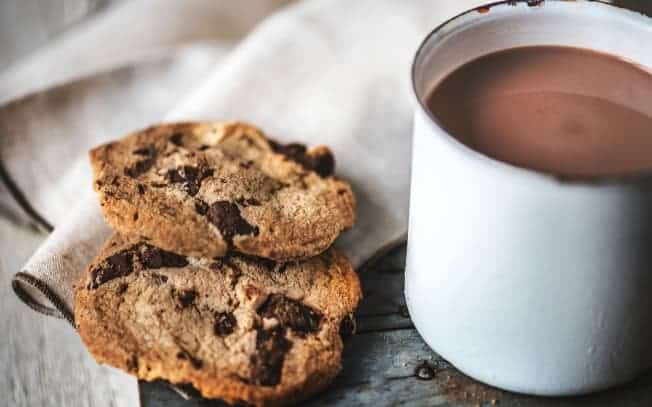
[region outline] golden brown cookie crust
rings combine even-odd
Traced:
[[[235,254],[219,260],[187,257],[164,251],[140,239],[117,234],[108,240],[77,285],[75,292],[75,319],[81,338],[97,361],[119,368],[147,381],[160,379],[179,384],[191,384],[205,397],[260,406],[286,405],[303,399],[325,388],[340,371],[342,344],[339,331],[341,323],[353,312],[361,297],[360,282],[349,261],[332,249],[312,259],[282,263]]]
[[[119,232],[146,237],[159,247],[181,254],[203,257],[224,256],[230,247],[235,251],[278,260],[289,260],[314,256],[328,248],[342,231],[351,227],[354,222],[355,200],[349,183],[333,178],[334,160],[329,148],[322,146],[309,149],[297,144],[280,145],[268,139],[255,127],[240,122],[215,122],[211,123],[180,123],[159,125],[131,134],[116,142],[108,143],[91,150],[90,158],[94,176],[94,184],[106,220]]]

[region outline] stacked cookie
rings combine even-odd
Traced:
[[[281,145],[266,138],[257,128],[241,123],[183,123],[155,126],[92,150],[90,156],[94,174],[94,183],[106,221],[117,231],[105,244],[75,289],[75,320],[82,339],[98,362],[110,364],[145,380],[163,380],[196,388],[204,397],[252,405],[283,405],[301,400],[327,386],[340,370],[342,347],[341,326],[350,331],[352,314],[361,298],[360,282],[349,261],[330,247],[341,232],[353,225],[355,204],[350,185],[333,177],[334,159],[327,147],[307,148],[298,144]]]

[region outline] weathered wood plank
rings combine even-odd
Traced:
[[[583,397],[567,398],[553,398],[533,397],[504,392],[481,385],[460,375],[453,370],[443,370],[438,372],[434,380],[426,381],[413,377],[369,383],[348,387],[332,388],[305,405],[314,407],[340,405],[407,406],[487,406],[496,405],[514,407],[609,407],[613,406],[640,407],[651,405],[652,374],[625,387],[610,391]]]
[[[449,365],[428,348],[414,329],[404,329],[385,332],[376,332],[359,334],[346,339],[342,366],[343,370],[334,383],[334,387],[347,387],[374,382],[380,382],[414,376],[417,367],[425,361],[431,366],[438,368]]]
[[[403,273],[405,262],[404,248],[399,248],[389,253],[379,261],[368,271],[359,275],[365,296],[356,313],[358,325],[357,333],[362,333],[398,329],[413,328],[406,306],[403,293]]]
[[[44,316],[32,311],[15,296],[11,289],[11,277],[24,263],[45,237],[0,218],[0,311],[0,369],[0,406],[133,406],[138,404],[137,382],[129,376],[110,368],[98,365],[88,354],[76,333],[67,322]]]
[[[395,314],[402,314],[407,315],[405,309],[405,302],[403,294],[403,273],[405,261],[404,249],[400,248],[392,251],[380,260],[365,272],[361,273],[360,277],[364,293],[364,298],[356,313],[359,319],[370,316],[379,316]]]
[[[408,316],[395,313],[390,314],[374,316],[358,317],[357,324],[357,332],[361,334],[363,333],[383,331],[398,329],[405,329],[414,327],[409,317]]]

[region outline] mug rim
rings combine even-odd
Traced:
[[[416,80],[416,71],[418,67],[418,60],[422,55],[425,48],[432,38],[450,24],[461,18],[481,9],[490,9],[497,6],[515,6],[519,4],[523,4],[533,7],[538,7],[547,2],[559,4],[567,4],[569,0],[500,0],[479,5],[461,12],[447,19],[428,32],[420,43],[413,57],[410,70],[411,88],[411,95],[419,112],[425,116],[429,125],[444,133],[449,144],[457,150],[478,161],[491,166],[495,169],[545,181],[552,181],[559,184],[588,185],[592,186],[629,184],[652,178],[652,170],[629,174],[580,177],[572,177],[539,170],[514,164],[494,158],[470,147],[460,141],[440,124],[436,117],[432,114],[418,95]],[[635,13],[652,22],[652,17],[632,9],[602,0],[588,0],[580,3],[592,7],[596,5],[605,6],[611,11],[623,11]]]

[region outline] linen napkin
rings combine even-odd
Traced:
[[[412,114],[410,64],[421,40],[432,28],[458,13],[482,2],[475,0],[414,0],[406,3],[389,0],[360,0],[353,2],[333,0],[313,0],[292,5],[271,16],[223,58],[225,48],[203,45],[187,47],[156,59],[121,58],[131,65],[37,93],[0,108],[2,172],[12,191],[36,223],[46,228],[51,223],[55,229],[14,280],[14,288],[19,297],[38,311],[72,320],[73,286],[110,231],[100,215],[97,201],[91,190],[90,170],[86,154],[88,148],[157,121],[194,120],[243,120],[255,124],[277,140],[329,145],[336,155],[336,174],[352,183],[358,203],[356,226],[338,239],[337,246],[349,256],[357,267],[380,251],[404,239],[407,228]],[[145,15],[147,30],[161,31],[158,23]],[[194,37],[191,32],[168,35],[176,40]],[[82,75],[103,71],[103,67],[84,67]],[[72,79],[72,74],[63,72],[54,83]],[[12,204],[0,200],[0,207],[10,211]],[[103,56],[110,69],[116,67],[110,57]],[[131,26],[132,35],[148,35]],[[180,29],[164,20],[170,30]],[[164,40],[158,47],[167,48]]]

